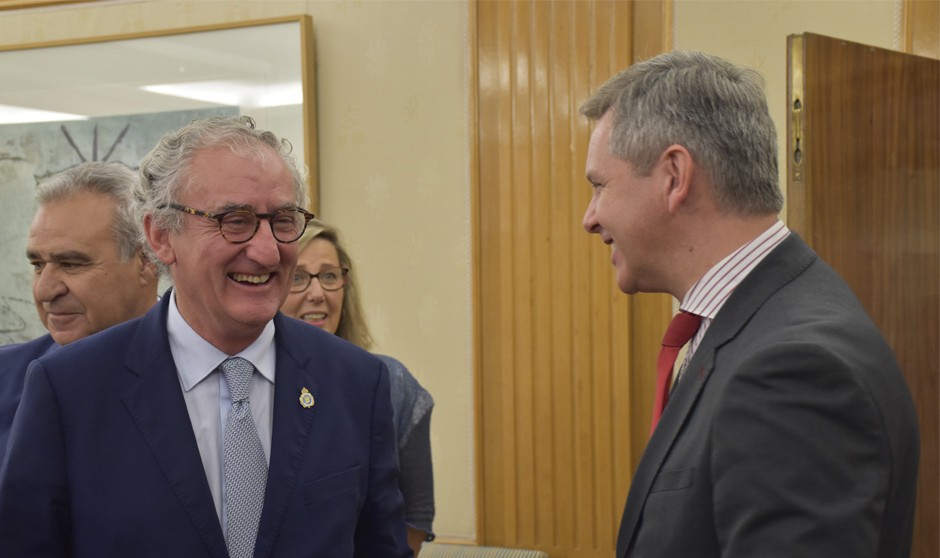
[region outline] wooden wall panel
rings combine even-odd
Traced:
[[[846,279],[885,336],[897,356],[913,394],[920,423],[921,455],[913,557],[936,558],[940,552],[940,368],[936,359],[940,334],[940,61],[806,33],[790,38],[791,107],[799,101],[800,111],[793,110],[788,135],[788,224]],[[795,158],[798,137],[802,157]]]
[[[646,56],[660,52],[668,29],[668,2],[582,1],[481,1],[473,4],[476,84],[475,202],[478,320],[477,390],[479,490],[478,537],[480,544],[543,549],[555,558],[611,556],[632,471],[646,442],[658,342],[671,314],[671,301],[666,295],[627,297],[617,289],[607,247],[580,227],[591,192],[583,174],[590,128],[576,111],[593,89],[634,60],[635,12],[642,9],[650,20],[639,35]]]
[[[904,0],[902,13],[904,45],[906,52],[936,59],[940,59],[940,0]]]

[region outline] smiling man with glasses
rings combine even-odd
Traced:
[[[69,347],[33,363],[10,444],[8,463],[0,474],[0,548],[15,556],[267,556],[410,557],[399,489],[388,370],[378,358],[308,324],[286,318],[277,311],[296,282],[297,241],[313,215],[305,211],[307,187],[286,143],[242,117],[201,119],[165,136],[141,162],[137,213],[153,256],[175,285],[148,314],[73,348]]]

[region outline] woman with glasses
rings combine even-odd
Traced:
[[[338,230],[314,218],[298,241],[299,257],[289,295],[281,307],[282,313],[312,324],[368,350],[373,343],[364,315],[350,257],[340,242]],[[417,557],[422,541],[433,539],[432,523],[435,512],[429,429],[433,399],[401,362],[384,355],[375,355],[385,363],[391,373],[391,392],[399,455],[400,472],[399,485],[404,498],[409,543]]]

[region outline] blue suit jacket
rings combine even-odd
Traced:
[[[58,347],[51,335],[47,334],[28,342],[0,347],[0,463],[2,463],[14,415],[19,405],[23,390],[27,369],[31,361]]]
[[[32,363],[0,476],[0,546],[4,556],[145,557],[227,557],[227,551],[170,350],[166,328],[168,295],[143,317],[73,343]],[[317,328],[279,315],[275,317],[276,369],[272,445],[268,481],[255,551],[255,557],[411,557],[406,541],[402,500],[397,484],[397,469],[388,372],[377,358]],[[298,397],[305,386],[316,399],[312,408],[301,407]]]
[[[678,383],[638,465],[630,489],[619,532],[616,557],[837,557],[906,558],[910,556],[919,453],[918,423],[912,398],[892,351],[846,283],[794,233],[765,258],[734,291],[711,324]]]

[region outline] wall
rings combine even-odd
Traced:
[[[322,217],[340,226],[360,273],[368,316],[378,344],[374,349],[402,360],[436,399],[432,423],[432,442],[436,479],[437,519],[434,527],[441,538],[471,539],[475,538],[471,346],[469,162],[468,127],[467,6],[465,1],[215,1],[142,0],[93,3],[0,12],[0,46],[222,23],[308,13],[313,17],[317,52],[320,187]]]
[[[674,0],[674,49],[700,50],[758,70],[764,75],[770,111],[777,127],[780,168],[780,183],[786,193],[785,157],[787,100],[787,35],[810,32],[884,48],[899,50],[903,48],[900,32],[901,4],[896,0],[851,0],[835,1],[813,0],[766,0],[756,1],[726,0]]]

